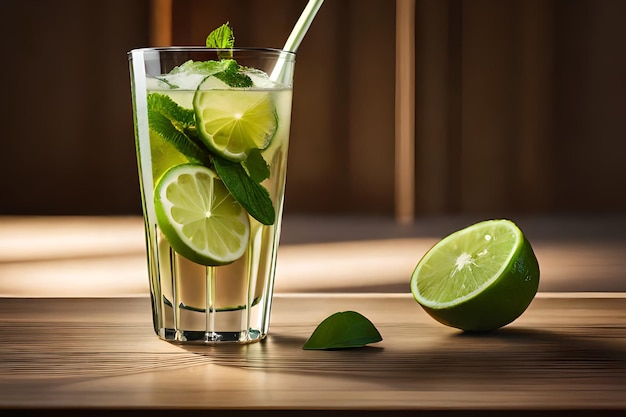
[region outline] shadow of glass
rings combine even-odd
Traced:
[[[413,343],[401,343],[370,345],[360,348],[314,351],[301,349],[308,337],[275,331],[264,341],[252,345],[211,347],[195,346],[180,346],[185,350],[205,357],[213,364],[259,370],[266,372],[295,374],[320,373],[343,379],[358,380],[366,378],[379,384],[400,389],[429,390],[441,387],[448,389],[459,386],[486,389],[500,389],[504,385],[533,389],[540,380],[542,385],[549,383],[556,389],[580,389],[591,384],[626,386],[626,354],[618,339],[614,344],[608,339],[583,338],[550,331],[522,328],[504,328],[490,333],[470,333],[424,334],[425,343],[416,335]],[[386,340],[392,341],[396,335],[383,335]],[[409,341],[406,335],[397,335],[399,340]]]

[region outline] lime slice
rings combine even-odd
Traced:
[[[510,220],[490,220],[475,224],[447,236],[430,249],[418,263],[412,275],[410,283],[412,293],[415,299],[427,313],[441,323],[467,331],[488,331],[496,329],[512,322],[524,312],[536,294],[539,281],[539,268],[537,260],[530,244],[520,229]]]
[[[264,149],[268,147],[277,129],[278,122],[276,110],[268,91],[252,90],[242,90],[206,89],[208,85],[214,83],[214,77],[208,77],[199,86],[194,96],[193,104],[196,116],[197,128],[200,137],[205,144],[213,151],[224,158],[233,161],[241,161],[247,158],[248,153],[254,149]]]
[[[233,197],[212,170],[203,166],[190,164],[182,164],[174,167],[167,171],[158,182],[155,192],[155,208],[160,229],[176,252],[193,261],[205,265],[222,265],[230,263],[241,257],[246,249],[250,232],[248,214]]]

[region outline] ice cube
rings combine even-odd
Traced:
[[[184,90],[195,90],[200,83],[206,76],[205,74],[201,74],[193,72],[180,72],[182,73],[170,74],[164,75],[160,77],[163,80],[173,88]]]
[[[152,77],[147,77],[146,80],[146,86],[147,90],[160,90],[167,89],[171,88],[167,83],[162,80],[158,78]]]
[[[200,88],[201,90],[228,89],[228,85],[216,77],[214,76],[210,76],[206,77],[205,75],[205,80],[202,84]]]
[[[260,70],[256,69],[247,69],[246,74],[252,79],[254,87],[261,88],[273,88],[276,84],[272,81],[271,81],[266,73]]]

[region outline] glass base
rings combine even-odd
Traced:
[[[260,331],[252,329],[247,331],[235,332],[219,332],[189,331],[177,330],[169,329],[160,329],[158,336],[162,339],[173,343],[196,344],[206,344],[208,345],[230,343],[235,344],[245,344],[258,342],[266,337]]]
[[[266,309],[263,303],[253,305],[248,308],[242,308],[231,310],[209,310],[184,306],[175,309],[169,302],[164,302],[161,316],[155,316],[155,332],[162,340],[183,344],[210,344],[214,345],[230,343],[235,344],[247,344],[259,341],[266,337],[267,331]]]

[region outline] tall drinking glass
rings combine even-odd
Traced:
[[[291,112],[292,88],[295,54],[277,49],[245,48],[222,50],[195,47],[140,48],[129,52],[136,146],[147,248],[147,260],[154,329],[159,338],[173,342],[211,344],[255,342],[265,338],[269,328],[276,260],[281,224]]]

